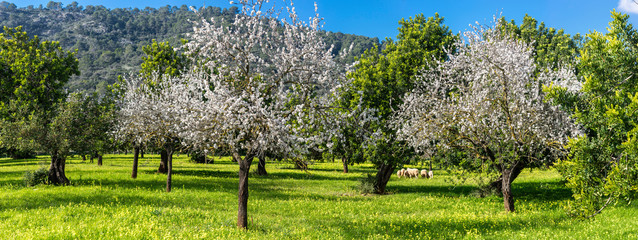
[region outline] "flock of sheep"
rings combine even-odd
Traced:
[[[418,178],[419,176],[423,178],[431,178],[433,177],[433,173],[432,171],[428,171],[424,169],[419,172],[419,170],[417,169],[409,168],[407,169],[401,169],[397,171],[397,174],[398,178],[406,177],[413,178]]]

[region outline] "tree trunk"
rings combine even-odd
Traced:
[[[432,157],[429,162],[429,167],[428,171],[432,171]]]
[[[93,163],[94,161],[94,155],[92,154],[90,154],[90,163]]]
[[[268,174],[265,168],[266,163],[265,158],[264,156],[260,157],[259,156],[258,168],[258,172],[257,170],[258,175],[263,176],[267,175]]]
[[[342,159],[343,167],[343,171],[344,173],[348,173],[349,171],[348,166],[348,162],[347,158],[343,157]]]
[[[378,171],[376,177],[375,185],[374,187],[377,194],[385,194],[386,185],[394,171],[395,166],[391,165],[381,164],[381,165],[378,169]]]
[[[525,164],[521,163],[517,163],[511,171],[510,184],[514,181],[525,168]],[[503,180],[503,175],[500,175],[498,179],[490,183],[490,189],[501,191],[503,184],[502,186]]]
[[[98,161],[98,166],[102,166],[103,164],[103,156],[99,154],[97,155]]]
[[[141,159],[142,158],[144,158],[144,149],[139,147],[138,146],[139,150]]]
[[[249,195],[248,190],[248,179],[249,171],[253,158],[253,157],[250,153],[242,160],[238,153],[234,151],[233,157],[239,164],[239,176],[238,199],[238,215],[237,226],[240,228],[247,229],[248,225],[247,218],[247,204]]]
[[[502,192],[504,200],[504,207],[506,211],[510,212],[514,212],[515,210],[514,205],[514,201],[511,190],[511,185],[512,181],[511,177],[513,176],[513,171],[511,168],[507,168],[502,171]]]
[[[167,167],[168,161],[168,155],[166,149],[162,149],[160,154],[161,156],[161,160],[160,165],[157,172],[160,173],[167,173],[168,171]]]
[[[63,157],[58,157],[60,156],[56,153],[52,153],[51,158],[51,163],[48,176],[49,183],[51,184],[60,185],[58,184],[64,185],[68,185],[69,181],[65,175],[65,158]]]
[[[173,148],[174,147],[170,146],[166,148],[167,154],[167,179],[166,192],[171,192],[172,184],[172,162]]]
[[[86,160],[86,155],[81,155],[82,161],[83,162],[87,161]]]
[[[137,145],[135,148],[134,146],[134,151],[133,166],[132,173],[131,177],[135,179],[137,177],[138,167],[138,160],[140,149]]]

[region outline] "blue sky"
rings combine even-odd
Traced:
[[[422,12],[425,16],[433,16],[436,11],[445,18],[445,24],[449,26],[454,33],[469,29],[468,25],[477,22],[484,24],[490,23],[493,15],[499,14],[520,23],[526,12],[549,27],[562,28],[569,34],[586,33],[590,30],[606,31],[607,24],[610,20],[610,11],[614,9],[631,14],[630,20],[635,26],[638,22],[638,5],[629,0],[535,0],[531,1],[509,0],[350,0],[316,0],[319,8],[319,15],[325,18],[325,30],[383,38],[388,37],[394,38],[397,34],[398,21],[402,18],[408,18]],[[143,8],[147,6],[156,8],[167,5],[178,6],[185,4],[191,6],[218,6],[224,8],[231,6],[226,0],[171,0],[167,1],[135,0],[76,0],[81,6],[92,5],[102,5],[108,8],[125,8],[134,7]],[[295,4],[301,16],[312,16],[314,9],[313,0],[296,0]],[[50,1],[36,0],[2,0],[15,3],[19,7],[45,5]],[[64,6],[74,1],[61,0]]]

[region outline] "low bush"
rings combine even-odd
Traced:
[[[375,176],[368,173],[365,177],[359,179],[359,182],[358,191],[363,194],[370,194],[375,192],[375,188],[374,187],[376,182],[376,178]]]
[[[45,167],[40,168],[40,169],[32,171],[27,171],[24,176],[23,178],[25,185],[29,187],[31,186],[35,186],[41,184],[47,184],[47,182],[49,171],[46,167]]]

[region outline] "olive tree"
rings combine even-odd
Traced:
[[[342,94],[340,100],[341,105],[357,111],[359,105],[374,116],[375,120],[364,128],[371,129],[365,135],[369,136],[371,140],[363,141],[359,138],[349,138],[354,141],[343,141],[341,146],[355,150],[355,154],[363,157],[349,159],[345,161],[370,161],[376,166],[377,170],[374,186],[375,193],[385,194],[386,186],[396,167],[400,167],[413,155],[414,151],[406,146],[405,142],[399,140],[395,129],[390,127],[390,123],[393,113],[402,103],[402,97],[415,86],[415,78],[421,69],[428,66],[427,61],[447,59],[447,53],[445,49],[454,50],[454,43],[458,36],[454,35],[444,23],[444,18],[436,14],[432,17],[425,17],[422,13],[413,17],[401,20],[397,40],[387,39],[381,52],[378,48],[370,49],[363,54],[348,75],[353,80],[346,94]],[[358,126],[354,128],[342,128],[345,136],[355,136],[363,133]],[[374,140],[374,144],[361,144]]]
[[[0,147],[22,150],[27,149],[41,149],[51,154],[51,163],[49,173],[49,182],[55,184],[68,184],[69,182],[65,174],[65,160],[68,148],[60,145],[65,143],[64,139],[60,139],[55,130],[65,130],[62,123],[55,121],[59,106],[65,99],[66,93],[63,88],[71,76],[79,74],[78,63],[74,52],[67,52],[60,47],[58,42],[46,41],[41,41],[37,36],[32,38],[20,27],[14,28],[5,27],[4,32],[0,34]]]

